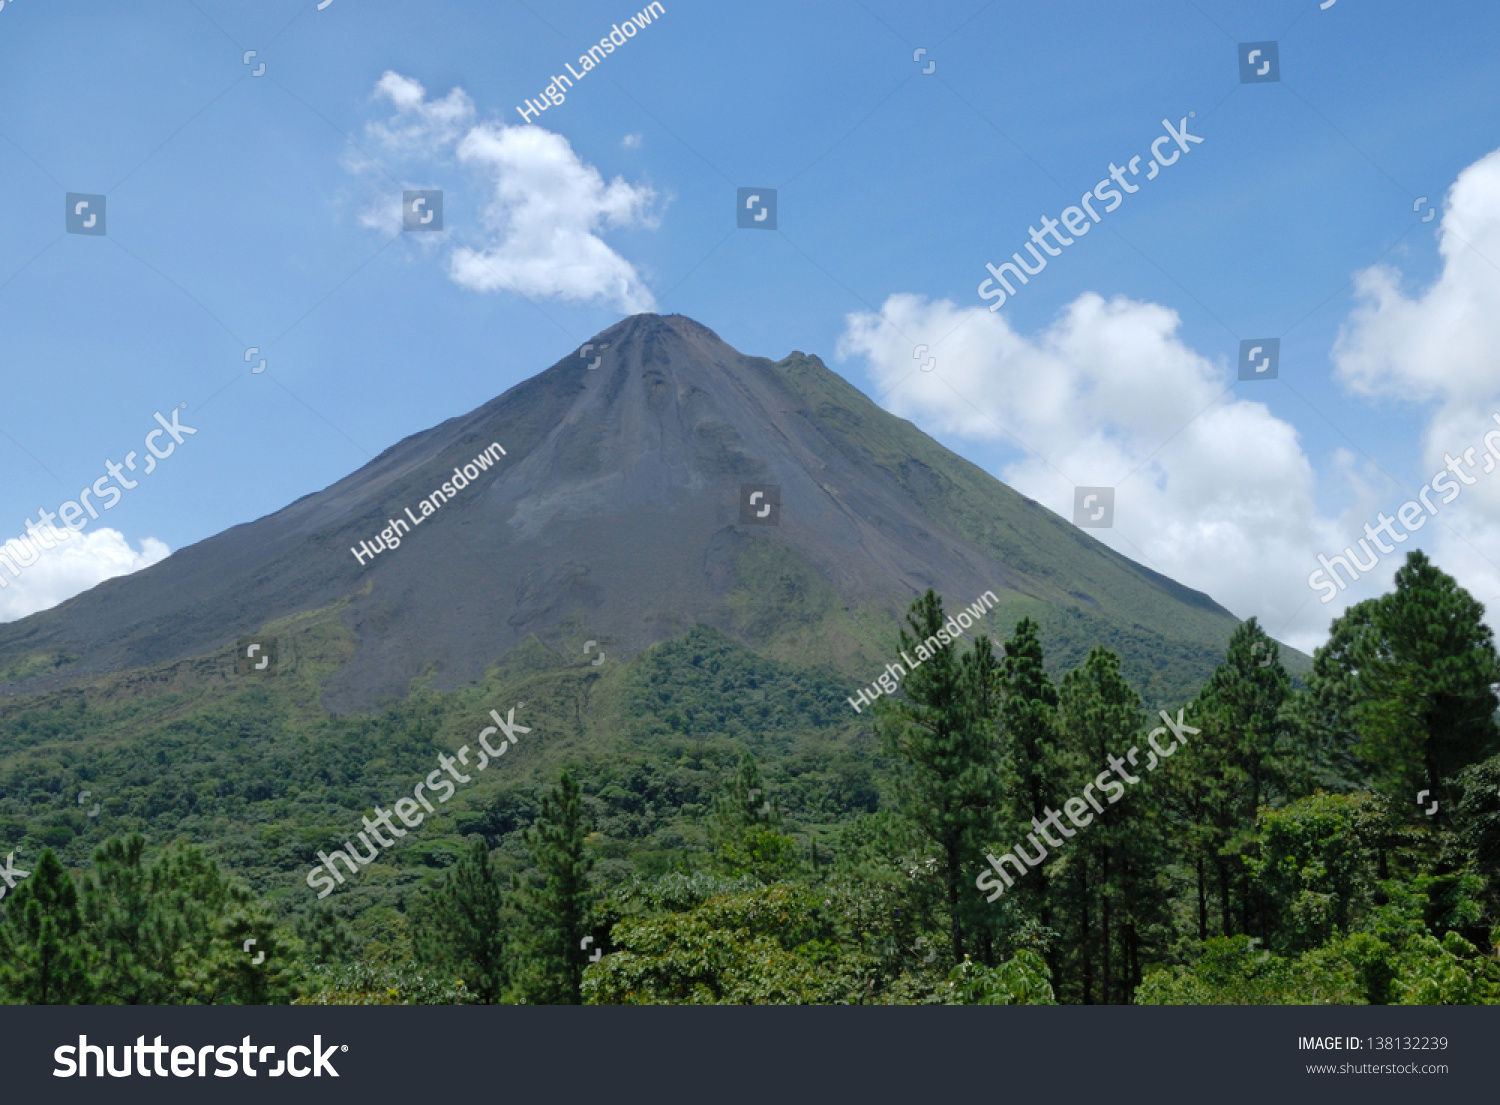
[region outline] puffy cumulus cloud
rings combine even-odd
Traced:
[[[1488,399],[1500,388],[1500,377],[1495,368],[1495,349],[1500,346],[1500,153],[1499,149],[1462,171],[1446,198],[1439,237],[1442,272],[1425,292],[1410,298],[1401,289],[1401,273],[1390,265],[1376,265],[1356,275],[1358,302],[1341,332],[1333,354],[1340,379],[1354,392],[1424,401],[1431,399]]]
[[[1199,355],[1180,341],[1178,314],[1162,306],[1087,293],[1072,302],[1048,329],[1031,337],[1014,332],[1003,315],[910,295],[892,295],[879,314],[851,314],[839,344],[839,357],[862,356],[890,410],[932,430],[1016,445],[1024,454],[1001,471],[1005,482],[1071,520],[1075,485],[1115,486],[1114,527],[1089,532],[1123,554],[1210,595],[1241,617],[1258,615],[1271,633],[1303,648],[1322,640],[1333,609],[1321,606],[1306,580],[1317,556],[1345,532],[1344,522],[1320,517],[1314,500],[1315,476],[1294,427],[1273,417],[1263,404],[1233,397],[1230,370]],[[930,373],[918,368],[931,355],[938,361]],[[919,362],[912,354],[920,343],[930,347]]]
[[[1357,304],[1342,328],[1333,353],[1338,379],[1354,394],[1428,404],[1413,420],[1423,419],[1423,470],[1416,477],[1428,481],[1452,460],[1458,465],[1461,496],[1440,510],[1421,540],[1437,563],[1494,610],[1500,590],[1500,473],[1486,457],[1483,438],[1498,427],[1494,415],[1500,411],[1500,378],[1496,350],[1500,348],[1500,153],[1497,149],[1461,172],[1446,197],[1438,238],[1441,269],[1428,287],[1408,295],[1400,271],[1389,265],[1373,266],[1356,276]],[[1386,492],[1382,508],[1392,514],[1394,492]]]
[[[619,176],[607,183],[597,169],[582,160],[564,137],[534,125],[516,126],[476,122],[473,101],[458,87],[440,99],[430,97],[420,82],[388,70],[376,84],[375,97],[396,109],[391,119],[367,125],[369,144],[414,165],[421,162],[426,183],[403,183],[402,189],[443,187],[431,181],[432,166],[456,164],[479,176],[488,195],[477,241],[455,246],[448,259],[448,275],[458,285],[478,292],[510,291],[527,296],[609,304],[627,313],[653,310],[656,301],[637,269],[603,240],[603,232],[634,226],[654,229],[656,193],[649,186],[629,184]],[[361,225],[393,235],[401,231],[401,203],[374,159],[351,149],[346,166],[373,182],[379,173],[381,192],[359,215]],[[454,215],[445,210],[446,232],[420,236],[422,248],[437,249],[453,234]]]
[[[598,170],[582,162],[563,137],[533,125],[514,127],[483,125],[471,129],[456,149],[460,162],[483,169],[494,187],[483,218],[494,239],[483,249],[458,248],[451,258],[450,275],[460,285],[482,291],[501,288],[529,295],[612,302],[628,313],[653,310],[655,301],[633,267],[598,237],[601,227],[652,226],[652,189],[633,186],[618,178],[606,184]]]
[[[1074,484],[1117,486],[1115,527],[1090,532],[1119,551],[1213,596],[1241,616],[1259,614],[1269,630],[1304,650],[1323,642],[1330,619],[1356,600],[1386,591],[1407,550],[1419,545],[1490,609],[1494,626],[1500,605],[1500,373],[1500,156],[1498,149],[1461,172],[1445,199],[1438,234],[1440,270],[1427,287],[1408,289],[1398,268],[1378,264],[1356,275],[1356,301],[1331,352],[1337,378],[1355,399],[1411,403],[1412,428],[1422,441],[1422,466],[1401,489],[1379,468],[1346,449],[1334,453],[1327,479],[1343,488],[1349,505],[1336,518],[1319,515],[1314,502],[1315,477],[1293,429],[1257,403],[1225,394],[1232,376],[1179,341],[1177,314],[1159,305],[1081,295],[1041,334],[1018,335],[999,314],[901,295],[889,298],[880,315],[850,315],[839,352],[864,357],[891,410],[937,431],[1016,444],[1023,455],[1002,470],[1002,479],[1069,518]],[[1379,565],[1325,606],[1307,581],[1320,553],[1330,557],[1352,546],[1363,562],[1365,528],[1419,497],[1425,483],[1438,514],[1379,559]],[[921,373],[911,353],[921,343],[938,359],[933,372]],[[1437,480],[1460,491],[1451,498]]]
[[[17,577],[0,561],[0,622],[12,621],[54,606],[87,590],[108,579],[132,573],[165,559],[170,551],[164,543],[153,538],[143,538],[139,551],[133,549],[123,534],[109,527],[70,534],[52,549],[38,551],[30,537],[23,547],[19,539],[12,538],[0,550],[21,566],[35,556],[35,561],[20,569]]]

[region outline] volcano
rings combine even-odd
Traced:
[[[136,574],[108,581],[57,607],[0,628],[0,693],[44,692],[96,675],[214,654],[282,619],[319,612],[339,619],[358,643],[321,685],[327,709],[350,712],[405,693],[417,676],[429,676],[439,688],[462,685],[532,637],[555,650],[597,649],[623,659],[704,623],[758,649],[838,672],[861,685],[890,658],[896,619],[929,586],[957,605],[995,591],[997,633],[1023,614],[1037,618],[1049,639],[1049,655],[1076,660],[1091,643],[1114,647],[1147,696],[1189,689],[1216,663],[1237,620],[1208,597],[1128,560],[881,409],[814,357],[796,352],[779,361],[740,354],[701,324],[682,316],[636,315],[598,334],[582,349],[474,411],[399,442],[350,476],[273,514],[199,542]],[[382,532],[397,535],[401,544],[374,552]],[[494,463],[481,471],[473,461],[486,450]]]

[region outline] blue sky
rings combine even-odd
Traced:
[[[1399,554],[1324,605],[1305,581],[1310,570],[1416,494],[1444,454],[1480,444],[1500,387],[1490,330],[1500,325],[1500,167],[1484,160],[1500,146],[1500,8],[1472,1],[1420,6],[1388,0],[1106,0],[1041,4],[844,2],[689,5],[674,1],[523,132],[517,108],[642,4],[488,4],[200,0],[10,0],[0,12],[0,534],[9,536],[105,474],[175,406],[197,433],[80,536],[0,592],[0,619],[18,616],[329,485],[402,437],[473,408],[547,366],[634,308],[689,314],[748,354],[817,353],[873,398],[1068,517],[1075,485],[1117,486],[1115,526],[1091,533],[1309,647],[1346,602],[1384,588]],[[1189,113],[1196,144],[992,314],[975,289],[1045,215],[1053,217]],[[1499,599],[1500,475],[1473,485],[1415,539],[1483,600]],[[402,235],[395,215],[403,188],[443,189],[444,233]],[[1279,380],[1234,383],[1240,339],[1280,337]],[[777,188],[778,230],[735,230],[735,189]],[[64,234],[67,192],[107,196],[107,235]],[[1237,43],[1277,41],[1282,81],[1240,84]],[[939,358],[932,373],[911,372],[918,342]]]

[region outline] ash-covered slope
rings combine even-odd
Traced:
[[[213,651],[277,619],[338,604],[360,647],[324,687],[331,709],[356,709],[404,692],[413,676],[432,672],[441,687],[469,681],[531,633],[552,644],[583,632],[624,656],[703,621],[742,636],[755,585],[742,569],[748,552],[794,565],[849,612],[883,609],[894,615],[929,585],[957,604],[995,590],[1007,611],[1050,611],[1057,626],[1109,631],[1113,644],[1145,664],[1213,662],[1233,626],[1234,618],[1207,598],[1124,559],[882,410],[811,357],[795,354],[779,363],[738,354],[708,329],[682,316],[629,317],[592,340],[601,363],[574,354],[475,411],[404,440],[349,477],[278,512],[183,549],[150,569],[99,586],[61,606],[0,628],[0,672],[36,670],[39,656],[64,661],[49,674],[1,685],[3,693],[36,692],[98,672],[145,666]],[[508,454],[390,549],[359,565],[350,552],[428,496],[494,441]],[[780,486],[779,526],[740,524],[742,483]]]

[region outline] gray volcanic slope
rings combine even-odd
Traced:
[[[406,690],[412,677],[432,671],[439,686],[468,682],[530,634],[556,641],[567,621],[626,656],[701,621],[734,631],[726,603],[742,554],[767,541],[822,576],[850,612],[874,605],[897,612],[928,585],[965,604],[987,590],[1078,612],[1141,639],[1163,639],[1199,651],[1223,646],[1235,619],[1212,601],[1117,555],[880,409],[813,358],[795,354],[780,363],[741,355],[704,327],[680,315],[628,317],[592,340],[605,351],[596,371],[574,354],[476,410],[399,442],[358,472],[275,513],[183,549],[150,569],[103,584],[57,608],[0,628],[0,673],[42,653],[66,658],[66,666],[44,677],[0,685],[0,693],[36,692],[96,674],[208,653],[276,619],[347,600],[342,616],[360,641],[353,658],[325,683],[325,702],[335,710],[358,709]],[[509,454],[391,550],[360,566],[348,550],[425,497],[493,441]],[[741,482],[777,483],[782,491],[779,527],[738,524]]]

